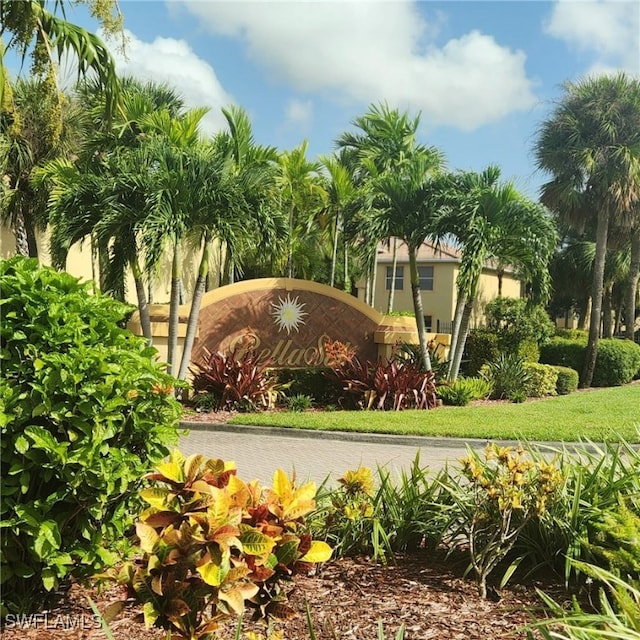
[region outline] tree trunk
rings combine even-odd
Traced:
[[[346,242],[343,238],[344,244],[344,290],[351,294],[351,287],[349,271],[348,251],[348,247]]]
[[[604,282],[604,277],[610,213],[607,207],[598,216],[596,234],[596,252],[594,264],[592,291],[592,303],[588,342],[580,384],[582,388],[591,387],[597,355],[601,318]]]
[[[418,334],[421,362],[423,371],[432,371],[432,366],[427,344],[425,328],[423,308],[417,266],[416,249],[409,247],[409,263],[411,286],[416,324]]]
[[[177,351],[177,338],[179,322],[179,311],[181,270],[179,244],[178,239],[174,239],[171,285],[168,342],[168,351],[167,360],[169,373],[175,376],[176,371]]]
[[[578,311],[578,318],[577,329],[581,330],[585,330],[587,324],[587,320],[590,318],[591,308],[591,297],[589,296],[584,299]]]
[[[634,340],[635,319],[638,284],[640,277],[640,226],[633,230],[633,235],[631,243],[631,260],[628,283],[627,281],[625,308],[626,310],[625,335],[626,339]]]
[[[377,277],[377,250],[373,258],[371,269],[371,293],[370,297],[371,301],[370,303],[371,307],[375,308],[375,300]]]
[[[30,255],[28,237],[22,213],[19,213],[16,218],[13,229],[16,245],[16,254],[20,256],[29,257]]]
[[[455,381],[458,376],[470,327],[470,319],[473,309],[473,299],[468,299],[464,305],[455,352],[452,358],[451,374],[450,379]]]
[[[340,214],[339,210],[336,210],[336,216],[334,228],[334,233],[332,253],[330,284],[333,287],[335,284],[335,278],[337,262],[338,250],[338,241],[340,222]]]
[[[613,334],[612,314],[613,310],[612,305],[612,293],[613,283],[608,283],[604,289],[603,294],[602,331],[602,337],[607,338],[611,338]]]
[[[137,296],[140,319],[143,335],[151,346],[153,339],[151,328],[150,316],[144,284],[142,277],[142,271],[136,259],[132,261],[131,265]]]
[[[452,327],[452,335],[449,353],[449,358],[448,377],[451,381],[456,379],[452,377],[453,369],[453,362],[457,347],[457,344],[460,337],[460,331],[462,319],[466,302],[466,296],[460,289],[457,292],[456,307]]]
[[[190,362],[198,324],[201,303],[205,290],[205,285],[209,269],[210,247],[210,241],[208,237],[205,237],[203,251],[199,268],[198,276],[194,287],[183,350],[181,362],[177,377],[181,380],[185,379],[188,366]]]
[[[395,277],[397,266],[397,248],[398,240],[394,237],[393,241],[392,260],[391,275],[388,299],[387,312],[388,314],[392,313],[394,304],[395,284]]]

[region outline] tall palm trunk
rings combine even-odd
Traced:
[[[473,299],[467,299],[464,305],[456,343],[456,347],[451,359],[451,372],[450,379],[455,381],[458,376],[470,327],[470,320],[473,309]]]
[[[348,248],[347,242],[343,238],[344,246],[344,290],[349,293],[351,293],[351,289],[349,269]]]
[[[191,304],[183,350],[180,366],[177,377],[181,380],[185,379],[188,365],[189,365],[198,325],[199,315],[202,300],[209,271],[210,253],[210,237],[205,233],[203,250],[199,267],[198,276],[195,285]]]
[[[631,243],[631,261],[629,275],[625,295],[626,299],[625,304],[626,311],[625,338],[632,340],[634,339],[635,316],[636,308],[636,300],[638,287],[638,283],[640,278],[640,226],[633,230],[633,235]]]
[[[338,241],[340,225],[340,214],[339,210],[336,210],[336,215],[334,229],[334,233],[332,253],[331,269],[330,280],[330,286],[334,287],[335,283],[335,278],[337,261],[338,249]]]
[[[28,257],[30,256],[28,237],[22,213],[19,213],[16,218],[13,229],[16,243],[16,254],[21,256]]]
[[[134,280],[138,303],[138,307],[143,335],[151,345],[153,341],[150,318],[149,307],[147,301],[146,293],[142,275],[142,271],[136,258],[131,263],[132,272]]]
[[[397,266],[397,250],[398,240],[394,236],[393,242],[391,275],[388,299],[387,312],[389,314],[393,312],[395,289],[395,278]]]
[[[179,322],[180,287],[181,279],[181,263],[179,243],[178,238],[174,238],[170,300],[167,361],[170,374],[174,376],[176,372],[177,352],[177,342]]]
[[[424,316],[417,265],[416,250],[409,246],[409,261],[410,277],[415,319],[419,342],[422,369],[425,371],[432,371],[432,366],[427,343]]]
[[[375,253],[372,261],[371,270],[371,284],[370,305],[375,308],[375,299],[377,279],[377,253]]]
[[[613,283],[611,282],[606,285],[603,292],[603,298],[602,329],[602,337],[607,338],[611,338],[613,335],[613,324],[612,320],[613,306],[612,298],[613,292]]]
[[[598,217],[596,233],[596,250],[594,266],[592,289],[592,303],[588,342],[580,384],[582,388],[591,386],[595,368],[600,330],[604,283],[604,276],[609,225],[610,211],[606,206]]]
[[[287,269],[287,277],[292,279],[293,275],[293,249],[294,227],[293,229],[294,221],[294,207],[291,203],[289,214],[289,239],[288,246]]]
[[[452,326],[452,335],[449,353],[448,379],[455,380],[455,376],[453,374],[454,365],[453,364],[458,342],[460,338],[460,330],[465,306],[467,298],[464,292],[459,287],[457,293],[456,306]]]

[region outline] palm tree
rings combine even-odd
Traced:
[[[15,232],[17,254],[38,257],[37,232],[47,227],[46,190],[36,188],[32,180],[34,173],[47,162],[58,157],[67,157],[77,150],[79,144],[81,109],[76,101],[58,94],[54,89],[51,78],[34,78],[27,79],[19,78],[12,87],[7,84],[12,97],[8,104],[11,110],[4,112],[2,147],[0,154],[1,197],[0,202],[0,220]]]
[[[306,156],[308,141],[303,141],[297,148],[280,153],[275,183],[281,211],[288,216],[289,228],[286,262],[286,276],[290,278],[296,276],[309,277],[310,257],[317,253],[322,244],[318,214],[322,209],[326,198],[326,194],[321,182],[319,173],[321,166],[319,162],[309,161]]]
[[[488,259],[492,258],[500,265],[510,265],[518,268],[520,277],[529,283],[531,299],[537,302],[545,301],[551,292],[548,265],[557,243],[557,236],[552,218],[544,208],[524,198],[511,183],[500,183],[500,168],[491,165],[482,173],[464,172],[452,177],[447,197],[449,207],[445,216],[441,217],[438,230],[440,234],[449,233],[456,237],[462,252],[460,269],[457,281],[457,296],[450,353],[449,378],[455,380],[458,374],[469,329],[471,314],[476,303],[480,277]]]
[[[541,200],[578,230],[590,220],[596,221],[596,254],[592,285],[592,307],[587,351],[580,384],[585,388],[591,385],[596,361],[601,319],[605,262],[610,226],[614,221],[623,226],[629,223],[640,199],[640,81],[622,73],[614,76],[598,76],[565,85],[565,93],[549,118],[542,123],[535,149],[538,167],[551,174],[551,179],[542,186]]]
[[[425,370],[431,370],[431,362],[427,345],[417,260],[417,252],[427,239],[435,235],[437,221],[442,210],[447,183],[442,172],[443,156],[438,149],[419,146],[393,171],[386,171],[373,179],[372,190],[374,200],[369,224],[371,232],[375,238],[397,237],[405,243],[408,249],[411,287],[422,365]]]
[[[6,33],[10,36],[7,51],[16,51],[24,60],[28,53],[33,58],[32,71],[36,76],[49,77],[55,82],[57,62],[66,53],[73,53],[76,61],[78,75],[84,77],[90,72],[94,73],[107,98],[106,103],[108,117],[114,111],[118,96],[118,81],[113,60],[107,48],[97,36],[65,20],[66,6],[72,3],[58,0],[53,4],[53,12],[47,9],[47,0],[25,0],[21,1],[5,1],[0,3],[0,41]],[[122,17],[116,0],[106,0],[102,2],[83,1],[108,33],[117,34],[122,32]],[[0,47],[0,77],[4,75],[4,47]],[[0,83],[0,104],[4,103],[4,83]],[[56,15],[57,10],[62,16]]]
[[[342,160],[340,156],[335,155],[322,157],[321,161],[327,173],[327,178],[324,186],[327,196],[327,208],[333,223],[333,230],[330,278],[330,286],[335,287],[337,266],[338,248],[341,235],[343,239],[342,243],[346,254],[346,243],[344,239],[344,223],[345,209],[349,209],[355,200],[357,190],[353,180],[353,175],[349,168]],[[344,273],[343,278],[343,283],[345,282],[348,274]]]

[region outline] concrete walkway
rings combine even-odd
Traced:
[[[365,466],[375,469],[383,465],[393,474],[399,474],[402,469],[409,469],[416,456],[420,454],[420,466],[436,471],[446,463],[456,465],[459,459],[465,456],[469,446],[482,450],[487,445],[485,440],[463,440],[451,438],[414,437],[336,432],[306,431],[280,428],[186,422],[182,426],[191,431],[180,439],[179,447],[185,455],[199,453],[209,457],[235,461],[240,479],[247,480],[257,479],[264,484],[271,484],[274,471],[279,468],[289,473],[295,472],[298,482],[311,480],[319,484],[328,478],[331,485],[347,470]]]

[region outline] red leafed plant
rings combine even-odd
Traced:
[[[273,405],[278,384],[276,375],[269,367],[271,363],[267,360],[260,360],[257,352],[241,345],[228,354],[206,352],[203,359],[195,363],[191,371],[193,378],[193,387],[196,394],[195,401],[197,405],[199,396],[207,395],[214,398],[211,409],[220,410],[254,410],[259,406],[268,408]]]
[[[331,375],[337,377],[346,392],[356,395],[360,405],[367,409],[429,409],[437,406],[437,395],[434,372],[422,372],[418,365],[410,361],[384,360],[380,359],[375,364],[368,360],[362,363],[357,358],[353,349],[336,341],[325,345],[325,350],[329,356]]]

